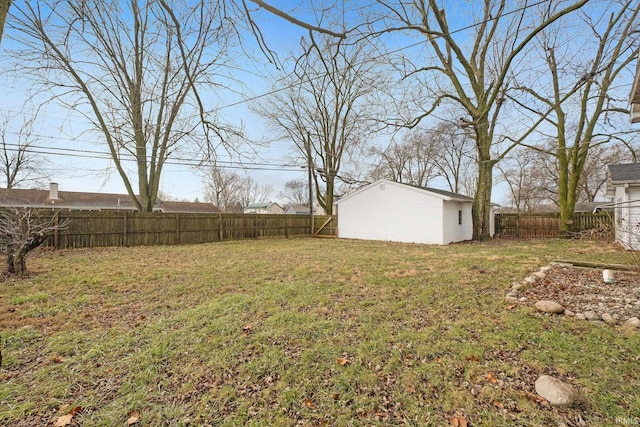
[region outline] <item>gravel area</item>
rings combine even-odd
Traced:
[[[561,304],[565,309],[575,313],[595,312],[601,316],[606,313],[615,317],[617,321],[621,322],[634,317],[640,317],[640,273],[615,271],[615,283],[604,283],[601,269],[557,266],[545,272],[543,277],[528,285],[519,292],[532,304],[539,300],[552,300]]]

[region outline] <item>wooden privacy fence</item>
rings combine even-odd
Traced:
[[[560,237],[560,220],[559,213],[540,213],[530,214],[498,213],[495,217],[495,231],[497,236],[520,237]],[[591,230],[598,231],[597,236],[602,237],[613,237],[614,230],[612,214],[607,212],[588,213],[587,211],[574,214],[570,228],[570,234],[583,234]]]
[[[150,213],[119,211],[63,211],[41,210],[36,214],[44,221],[55,215],[55,224],[62,224],[65,220],[69,220],[68,225],[61,229],[55,228],[44,244],[57,248],[82,248],[93,247],[191,244],[233,240],[279,237],[298,237],[315,235],[321,237],[335,237],[337,228],[335,218],[331,216],[313,216],[314,229],[312,234],[310,215],[286,215],[240,214]]]

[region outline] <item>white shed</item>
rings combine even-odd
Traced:
[[[345,238],[431,244],[444,244],[471,239],[473,234],[472,223],[472,210],[473,198],[442,190],[414,186],[382,179],[366,186],[337,201],[338,237]]]
[[[607,185],[607,195],[613,198],[613,202],[615,225],[615,235],[616,241],[622,244],[626,249],[633,250],[640,250],[640,163],[632,163],[628,164],[623,164],[609,165],[609,169]]]

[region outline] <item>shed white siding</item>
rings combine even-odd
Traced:
[[[420,194],[420,190],[407,186],[400,186],[385,182],[379,183],[362,189],[351,197],[338,203],[338,233],[340,238],[347,238],[404,242],[442,244],[442,225],[443,212],[441,199]]]
[[[640,187],[636,186],[630,186],[626,188],[623,186],[616,186],[614,198],[616,231],[616,241],[620,243],[626,248],[632,250],[640,250]]]
[[[452,201],[444,201],[443,236],[443,243],[447,243],[467,240],[471,240],[473,235],[472,218],[472,204]]]
[[[439,193],[435,190],[420,188],[385,180],[381,180],[357,191],[337,202],[338,237],[345,238],[431,244],[447,244],[451,242],[471,239],[472,235],[471,202],[465,202]],[[459,225],[459,211],[463,223]]]

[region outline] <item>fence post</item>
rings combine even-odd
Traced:
[[[127,215],[127,211],[123,211],[123,246],[126,247],[128,246],[127,239],[127,228],[128,222]]]
[[[288,238],[289,238],[289,218],[286,214],[285,216],[285,237]]]
[[[176,244],[180,244],[180,218],[178,214],[176,213],[174,216],[176,224]]]
[[[56,212],[54,218],[54,248],[57,249],[59,248],[59,212]]]

